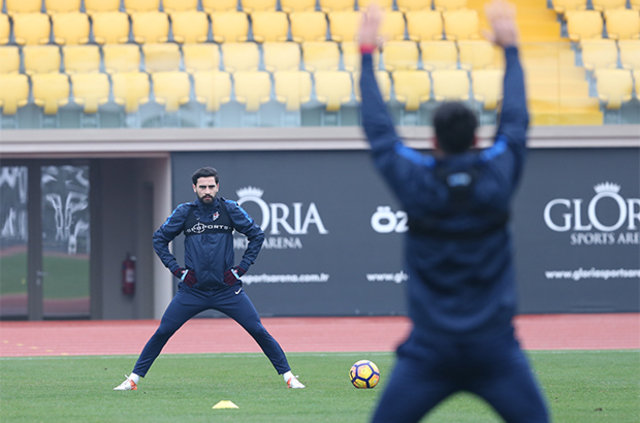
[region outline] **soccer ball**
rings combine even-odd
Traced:
[[[360,360],[353,364],[349,372],[349,376],[352,384],[357,388],[361,389],[366,388],[374,388],[378,383],[380,376],[379,369],[374,362],[367,360]]]

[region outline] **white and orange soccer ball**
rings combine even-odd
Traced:
[[[376,364],[369,360],[360,360],[353,364],[349,372],[349,376],[352,384],[357,388],[362,389],[374,388],[379,381],[380,376],[380,372]]]

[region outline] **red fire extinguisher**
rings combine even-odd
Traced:
[[[136,263],[136,256],[131,256],[128,252],[124,261],[123,260],[122,271],[122,294],[131,296],[135,294],[136,273],[135,269]]]

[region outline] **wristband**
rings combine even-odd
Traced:
[[[360,46],[360,50],[361,54],[370,54],[374,52],[376,50],[377,46],[368,44],[361,44]]]

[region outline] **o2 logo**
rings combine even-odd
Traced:
[[[406,212],[401,210],[393,212],[390,206],[378,206],[376,212],[373,213],[370,220],[371,226],[377,233],[402,233],[408,231],[408,224],[407,226],[408,217]]]

